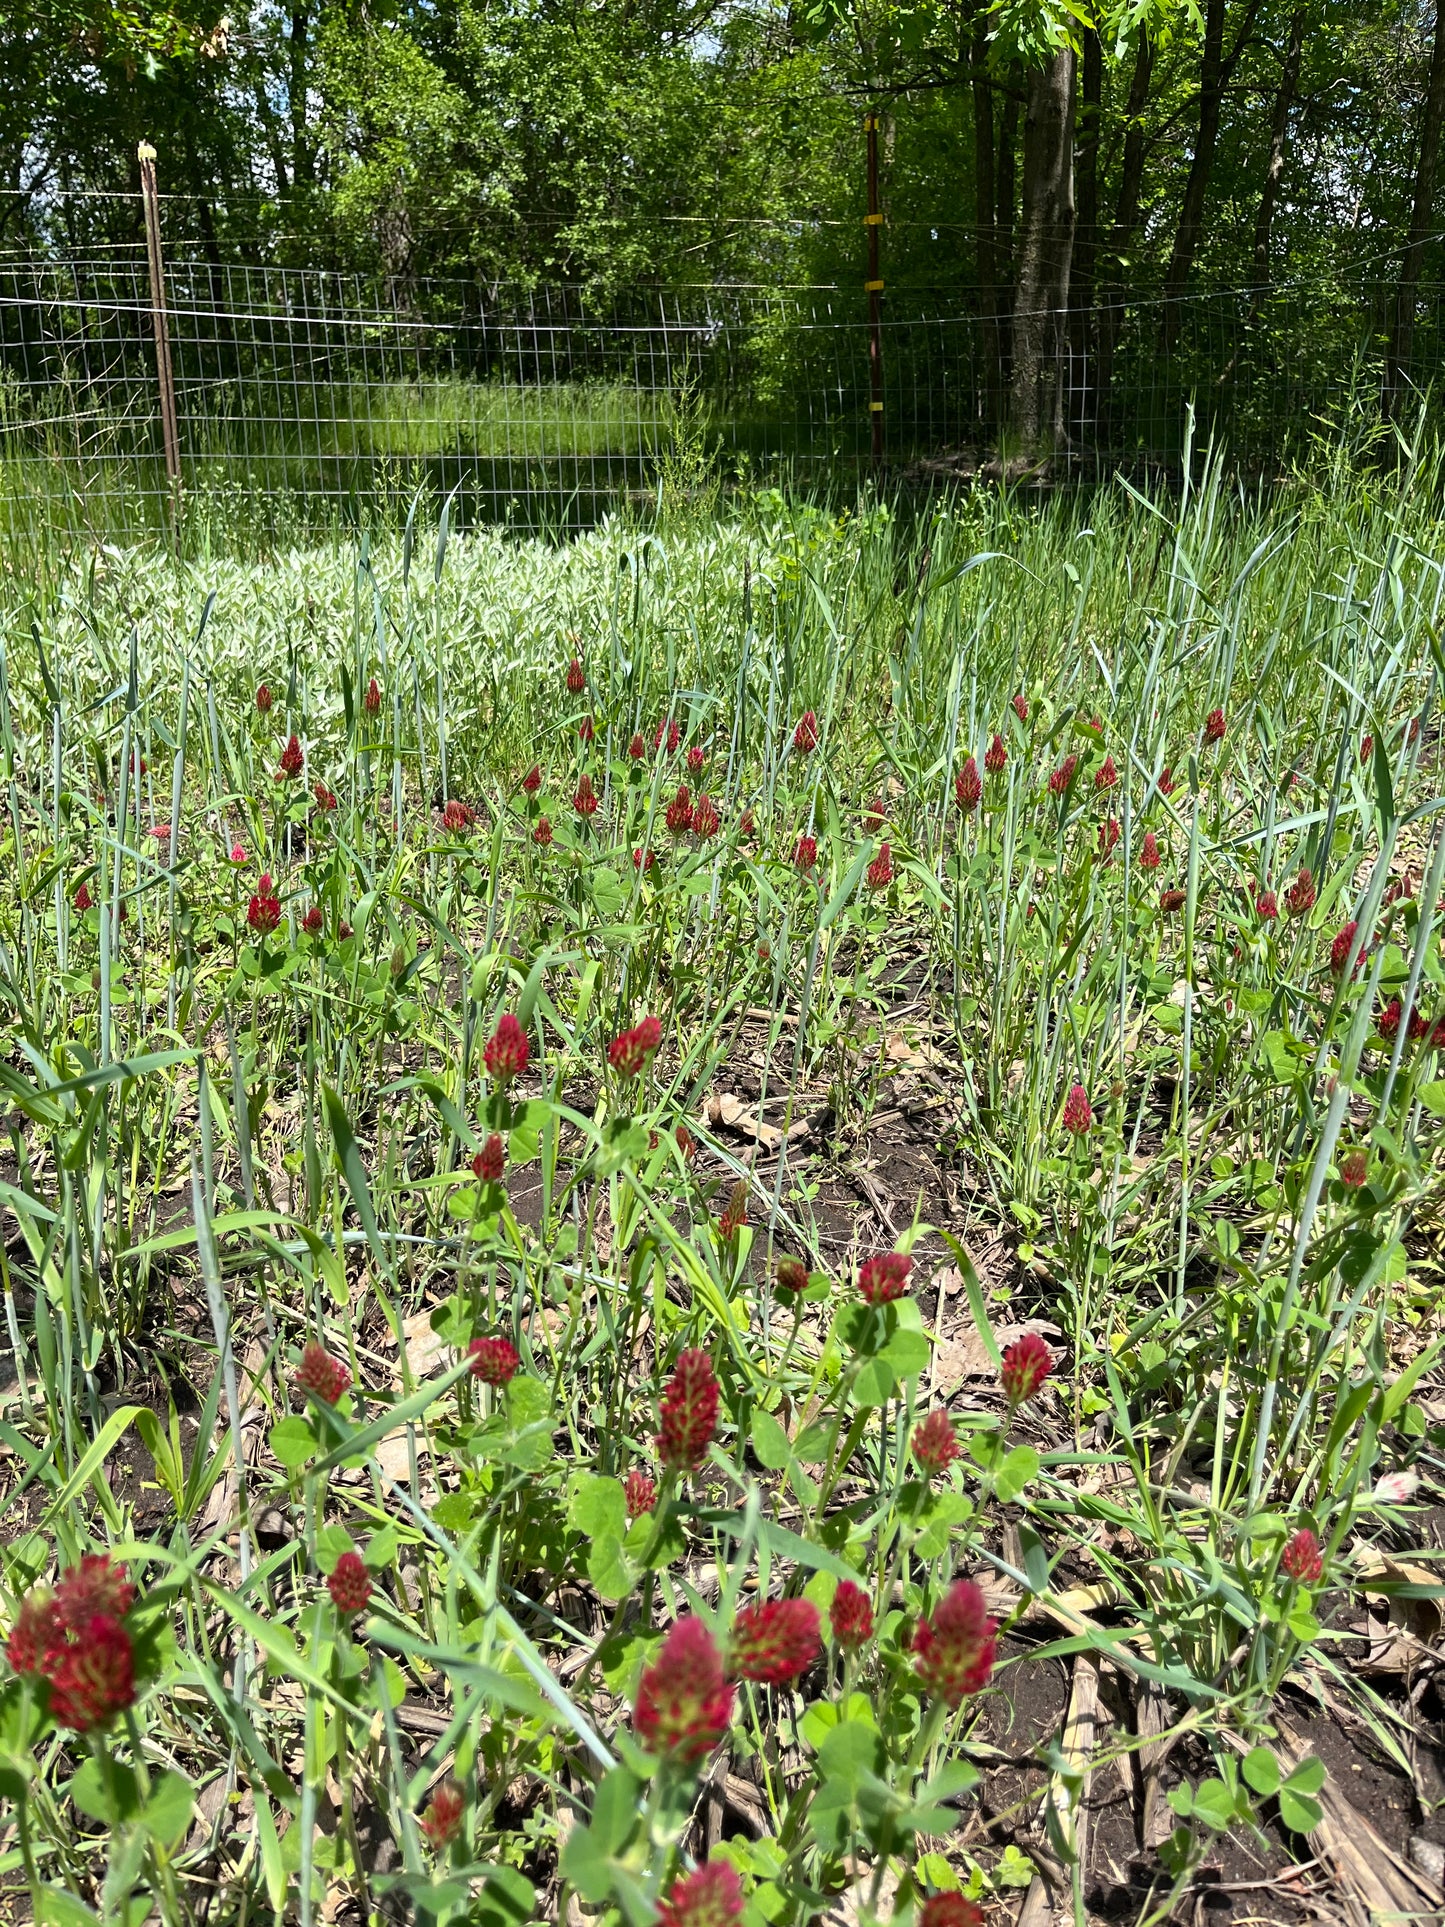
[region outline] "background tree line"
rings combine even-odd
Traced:
[[[880,110],[888,288],[946,290],[984,318],[995,417],[1028,443],[1065,434],[1063,364],[1072,350],[1105,394],[1123,306],[1152,302],[1160,352],[1172,350],[1192,291],[1244,287],[1257,305],[1282,281],[1298,287],[1325,330],[1344,290],[1378,281],[1387,409],[1421,376],[1417,295],[1440,272],[1435,207],[1445,71],[1440,8],[1418,0],[1109,0],[1091,13],[1064,0],[797,0],[269,0],[228,16],[221,0],[176,0],[171,10],[105,0],[13,0],[0,21],[0,247],[94,255],[138,241],[136,141],[158,146],[170,238],[213,258],[312,262],[406,281],[443,274],[494,283],[568,281],[614,298],[639,285],[732,281],[857,283],[862,273],[863,109]]]

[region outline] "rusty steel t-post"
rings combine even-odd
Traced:
[[[149,142],[141,141],[138,151],[147,240],[152,311],[166,470],[173,492],[179,487],[180,466],[174,384],[167,315],[164,263],[162,255],[157,181],[155,168],[156,150]]]
[[[884,285],[880,270],[880,231],[883,219],[879,206],[877,138],[878,115],[870,110],[864,118],[867,152],[867,212],[865,218],[868,243],[868,266],[865,287],[868,297],[869,333],[871,452],[874,467],[881,466],[884,454],[881,319],[881,294]]]

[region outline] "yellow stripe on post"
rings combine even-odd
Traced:
[[[875,292],[884,290],[885,283],[883,279],[865,281],[864,287],[866,292]]]
[[[882,401],[870,401],[869,407],[871,412],[879,413],[883,412],[884,405]]]
[[[881,226],[884,218],[881,212],[866,214],[863,219],[865,225],[874,226]]]

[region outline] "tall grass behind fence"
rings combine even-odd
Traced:
[[[693,286],[601,301],[572,286],[521,288],[442,280],[387,282],[312,268],[219,261],[188,253],[168,265],[168,299],[183,495],[268,526],[382,511],[426,486],[438,496],[457,491],[457,518],[588,526],[611,506],[652,493],[669,462],[706,463],[725,478],[851,488],[869,468],[868,326],[862,292],[840,287]],[[1172,349],[1161,353],[1158,302],[1099,303],[1066,316],[1065,471],[1087,480],[1114,470],[1177,471],[1187,409],[1248,468],[1289,462],[1312,434],[1343,428],[1375,395],[1386,289],[1363,281],[1320,320],[1318,291],[1213,292],[1185,302]],[[167,502],[150,285],[143,247],[91,259],[0,261],[0,451],[8,519],[59,516],[100,534],[159,523]],[[959,291],[906,288],[888,293],[882,332],[887,463],[892,476],[921,481],[971,472],[995,447],[1009,325]],[[1440,288],[1423,294],[1416,366],[1428,372],[1438,360]]]

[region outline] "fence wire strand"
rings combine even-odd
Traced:
[[[183,494],[246,494],[302,512],[384,503],[421,487],[456,496],[459,516],[589,523],[620,502],[652,492],[667,461],[705,461],[728,477],[823,488],[856,482],[870,468],[868,327],[862,287],[704,285],[601,299],[573,286],[521,287],[436,278],[390,281],[308,267],[208,259],[194,250],[168,263],[168,316]],[[1089,479],[1119,469],[1169,472],[1180,463],[1187,407],[1244,467],[1284,463],[1311,433],[1339,428],[1377,393],[1393,292],[1386,281],[1360,281],[1327,304],[1296,289],[1212,291],[1173,305],[1166,342],[1161,301],[1109,293],[1058,316],[1060,471]],[[0,259],[0,456],[12,487],[77,504],[102,523],[118,501],[143,518],[167,501],[151,299],[143,250],[99,257]],[[881,332],[888,469],[903,479],[973,473],[1000,444],[1012,333],[1006,293],[902,288],[887,291]],[[1440,289],[1421,289],[1415,329],[1416,367],[1434,365],[1439,345]]]

